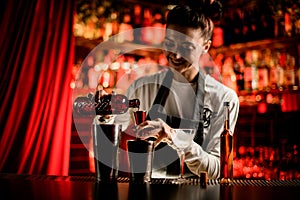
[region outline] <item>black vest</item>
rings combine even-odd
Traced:
[[[203,141],[203,116],[204,94],[204,78],[201,72],[198,73],[198,78],[196,90],[196,98],[194,108],[193,119],[186,119],[180,118],[176,116],[171,116],[167,114],[162,112],[162,108],[165,104],[168,97],[174,76],[173,72],[169,69],[161,85],[153,103],[149,111],[147,116],[147,120],[153,120],[157,118],[164,120],[167,124],[173,128],[195,128],[197,131],[194,141],[200,145],[202,145]],[[167,166],[167,174],[172,175],[179,174],[179,160],[176,151],[164,143],[160,143],[156,148],[154,156],[153,167],[154,169],[158,169],[162,167]],[[186,175],[189,171],[186,166]],[[175,159],[175,162],[169,162]]]

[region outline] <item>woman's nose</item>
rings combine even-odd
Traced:
[[[175,58],[178,59],[182,57],[180,51],[177,50],[175,53]]]
[[[177,44],[173,51],[172,53],[173,53],[175,58],[178,59],[182,57],[182,54],[181,49]]]
[[[178,51],[172,51],[174,52],[170,52],[170,57],[172,57],[174,59],[180,59],[182,56],[180,52]]]

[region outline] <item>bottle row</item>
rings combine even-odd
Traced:
[[[205,60],[204,67],[205,72],[211,75],[239,93],[244,91],[248,92],[257,91],[267,92],[271,90],[297,90],[300,86],[300,70],[296,63],[296,57],[283,51],[273,51],[268,48],[263,50],[249,50],[242,53],[237,53],[232,56],[227,56],[221,53],[215,56],[207,56],[214,61],[209,63]],[[157,72],[161,69],[160,65],[167,65],[166,61],[163,55],[159,55],[156,59],[149,57],[136,57],[127,55],[123,55],[110,63],[112,64],[98,63],[94,62],[88,66],[83,65],[74,65],[73,75],[74,79],[72,88],[76,89],[85,88],[94,90],[99,83],[105,88],[111,88],[116,87],[122,90],[122,94],[132,81],[138,77]],[[92,58],[93,61],[97,59]]]
[[[222,42],[220,43],[214,40],[216,47],[220,46],[269,38],[288,37],[292,37],[300,34],[300,3],[289,0],[278,2],[269,1],[259,2],[256,0],[251,3],[247,2],[247,6],[243,5],[230,5],[231,3],[224,2],[223,9],[223,16],[220,20],[215,22],[215,33]],[[105,0],[103,1],[92,1],[91,5],[84,1],[78,1],[75,17],[74,30],[74,36],[83,37],[89,39],[99,39],[106,40],[112,36],[122,32],[142,27],[164,27],[166,14],[172,6],[164,4],[155,6],[151,6],[141,3],[117,2]],[[129,41],[152,43],[159,42],[163,35],[157,40],[154,38],[159,35],[146,31],[138,35],[132,34],[127,34],[123,39]],[[239,3],[243,4],[243,0]]]
[[[117,93],[124,93],[131,83],[135,80],[142,76],[149,75],[157,72],[162,69],[162,66],[165,66],[167,62],[165,56],[162,54],[157,54],[155,57],[151,56],[127,55],[121,55],[117,56],[113,53],[113,50],[109,50],[107,54],[100,52],[104,55],[100,56],[99,57],[100,53],[90,55],[86,58],[84,62],[80,62],[73,66],[72,75],[73,81],[72,79],[71,88],[76,89],[87,89],[85,90],[94,89],[99,85],[106,89],[114,88],[118,90]]]
[[[227,56],[221,53],[214,57],[214,63],[218,66],[221,73],[222,82],[233,89],[237,92],[245,91],[252,92],[250,91],[290,90],[298,90],[300,83],[300,70],[296,63],[296,58],[295,56],[284,51],[265,49],[258,50],[247,50],[242,53],[237,53],[232,56]],[[214,74],[213,68],[209,68],[212,70],[207,72]]]

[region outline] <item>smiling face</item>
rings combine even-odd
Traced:
[[[185,76],[186,73],[191,73],[195,71],[195,69],[197,73],[198,71],[199,58],[202,54],[207,52],[210,46],[211,41],[204,41],[201,32],[201,28],[193,28],[185,27],[174,25],[169,25],[166,31],[166,35],[164,43],[164,52],[167,59],[169,63],[169,66],[178,72]]]

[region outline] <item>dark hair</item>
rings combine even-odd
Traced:
[[[222,7],[221,3],[215,0],[211,4],[210,0],[189,0],[182,2],[180,0],[179,4],[169,11],[167,18],[167,25],[177,25],[185,27],[200,28],[202,31],[202,35],[207,41],[211,38],[214,26],[213,21],[221,17],[222,15]]]

